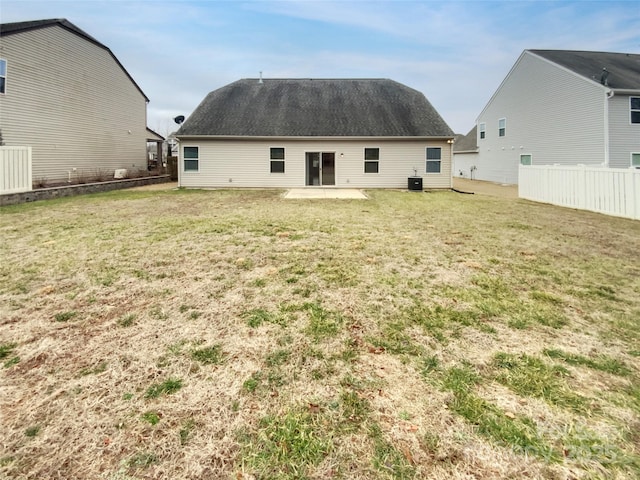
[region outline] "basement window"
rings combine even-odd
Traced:
[[[426,150],[426,173],[441,173],[441,147],[428,147]]]
[[[364,148],[364,173],[379,173],[379,148]]]
[[[0,94],[5,94],[6,92],[6,81],[7,65],[7,61],[4,59],[0,59]]]
[[[640,97],[630,97],[630,118],[632,124],[640,124]]]
[[[270,173],[285,173],[285,147],[274,147],[270,149]]]
[[[199,169],[199,147],[193,146],[185,146],[183,149],[184,171],[186,172],[193,171],[197,172]]]

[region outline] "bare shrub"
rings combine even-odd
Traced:
[[[98,168],[95,172],[94,177],[96,182],[103,182],[108,181],[113,179],[114,174],[112,170],[106,169],[102,169]]]
[[[83,184],[90,183],[91,177],[87,171],[85,170],[77,170],[76,175],[76,183],[79,184]]]

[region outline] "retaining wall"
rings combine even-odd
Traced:
[[[73,196],[92,193],[104,192],[141,186],[171,182],[170,175],[155,176],[132,179],[116,180],[112,181],[55,187],[39,189],[31,191],[18,193],[4,194],[0,195],[0,206],[4,206],[36,201]]]

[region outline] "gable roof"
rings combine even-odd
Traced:
[[[453,152],[477,152],[478,148],[477,143],[477,124],[465,135],[457,135],[453,147]]]
[[[453,132],[423,94],[400,83],[387,79],[241,79],[208,94],[178,131],[176,136],[318,136],[363,137],[454,137]]]
[[[606,81],[606,86],[620,90],[640,90],[640,54],[560,50],[528,50],[532,53],[568,69],[579,75],[601,84],[603,69],[607,69],[608,75]]]
[[[76,26],[65,19],[45,19],[39,20],[8,23],[0,24],[0,37],[11,35],[54,26],[58,26],[71,32],[107,51],[109,54],[143,96],[148,103],[149,99],[109,48]]]

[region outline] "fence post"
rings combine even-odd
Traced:
[[[635,219],[640,219],[640,170],[633,167],[629,168],[630,188],[630,194],[632,201],[632,206],[630,214]]]
[[[580,163],[578,173],[578,209],[586,209],[587,203],[587,191],[588,191],[586,183],[586,166]]]

